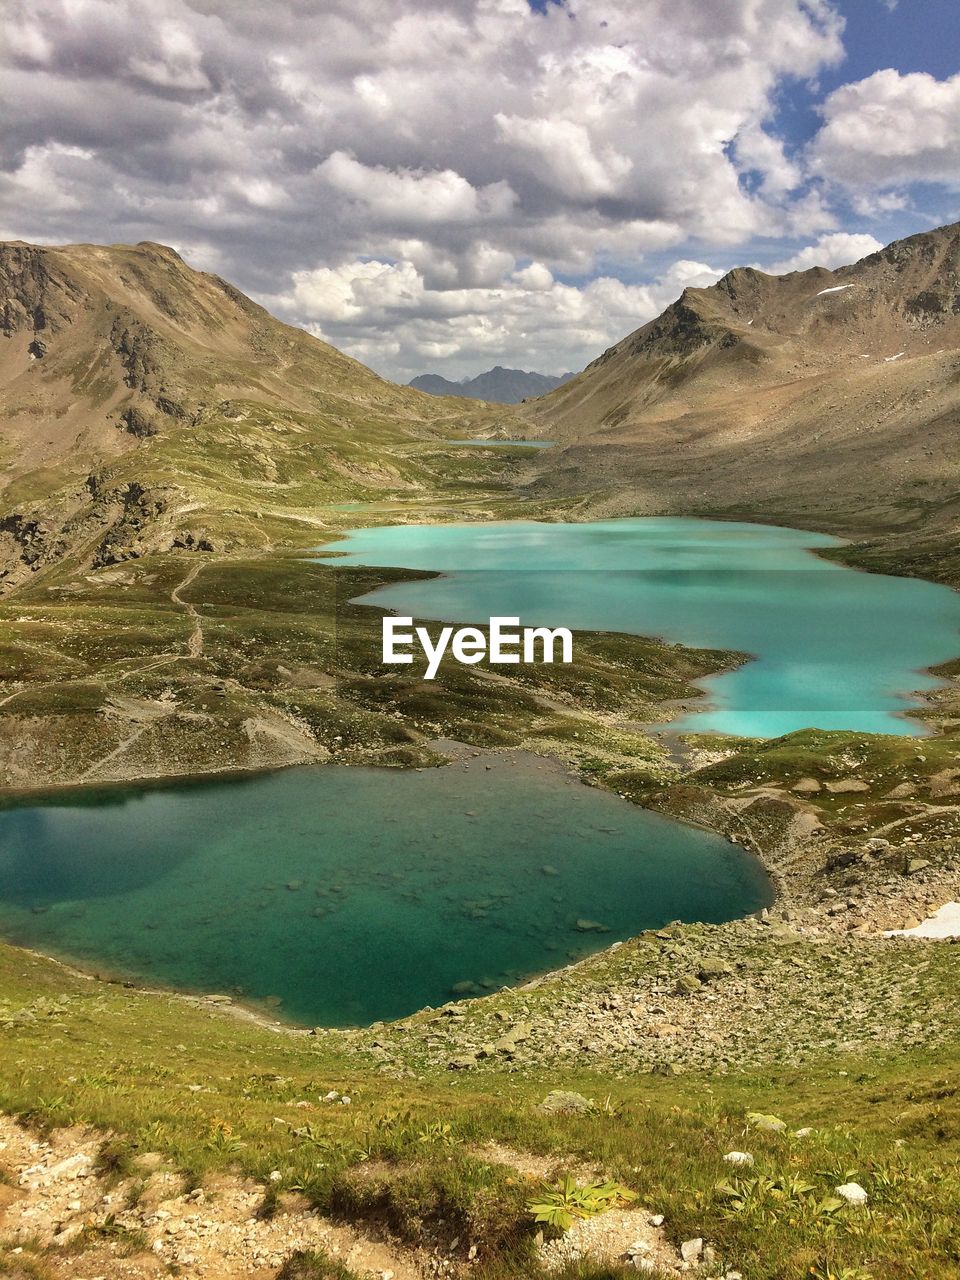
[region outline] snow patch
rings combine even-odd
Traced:
[[[820,291],[814,296],[818,297],[843,291],[855,287],[852,283],[847,285],[831,287]]]
[[[884,937],[894,937],[948,938],[960,936],[960,902],[948,902],[938,909],[934,914],[910,929],[885,931]]]

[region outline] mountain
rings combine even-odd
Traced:
[[[0,245],[0,412],[4,424],[0,454],[0,571],[22,577],[23,566],[56,561],[78,547],[94,566],[149,551],[205,545],[261,545],[302,537],[318,502],[419,490],[432,481],[431,461],[414,443],[492,425],[496,412],[430,397],[388,382],[323,342],[278,320],[222,278],[191,269],[172,249],[157,244],[43,247],[16,242]]]
[[[539,397],[572,379],[576,375],[570,372],[555,376],[497,366],[470,379],[454,382],[436,374],[422,374],[411,380],[408,386],[435,396],[454,396],[496,403],[515,404],[529,398]]]
[[[788,522],[864,537],[895,534],[904,559],[948,556],[960,512],[960,223],[898,241],[853,265],[830,271],[820,267],[777,277],[751,268],[735,269],[710,288],[688,289],[663,314],[623,339],[567,384],[522,410],[532,431],[558,440],[563,447],[538,460],[544,490],[592,494],[591,510],[612,512],[698,512]]]

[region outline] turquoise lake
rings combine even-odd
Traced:
[[[673,919],[719,922],[752,912],[772,901],[772,887],[757,860],[718,836],[678,824],[582,784],[556,764],[515,753],[460,760],[440,769],[401,771],[326,766],[295,769],[238,780],[84,791],[0,809],[0,935],[103,973],[203,992],[223,992],[305,1024],[347,1025],[403,1015],[462,993],[492,991]],[[960,654],[960,596],[928,583],[856,572],[815,556],[834,539],[785,529],[688,519],[635,519],[572,525],[531,522],[391,527],[360,530],[325,548],[352,562],[436,571],[441,577],[383,588],[363,600],[404,614],[467,623],[513,614],[532,624],[630,632],[757,655],[739,670],[705,681],[708,709],[675,725],[769,736],[808,726],[902,733],[919,731],[905,714],[936,681],[919,670]]]
[[[758,909],[772,900],[771,886],[756,859],[714,835],[669,821],[574,780],[558,766],[523,755],[475,759],[417,772],[324,766],[301,768],[240,780],[75,793],[51,803],[0,810],[0,932],[8,939],[73,961],[89,969],[199,991],[228,993],[305,1024],[343,1025],[402,1015],[453,998],[454,989],[491,991],[672,919],[723,921]]]
[[[656,636],[687,645],[745,651],[755,657],[739,669],[704,681],[704,708],[673,722],[670,728],[769,737],[809,727],[920,735],[922,726],[904,714],[921,703],[915,695],[941,683],[922,669],[960,656],[960,595],[945,587],[918,580],[863,573],[818,557],[814,550],[839,544],[830,536],[760,525],[685,518],[635,518],[578,524],[519,522],[487,524],[415,525],[362,529],[322,548],[352,563],[436,571],[439,578],[389,586],[363,597],[363,602],[422,619],[482,623],[492,616],[518,616],[523,623]]]

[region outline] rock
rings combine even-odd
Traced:
[[[916,788],[914,784],[905,781],[899,784],[889,791],[886,798],[893,799],[904,799],[912,796],[916,793]]]
[[[822,789],[820,781],[811,777],[803,777],[792,788],[793,792],[801,795],[808,794],[818,794]]]
[[[648,1255],[650,1251],[650,1246],[645,1240],[637,1240],[628,1245],[624,1251],[623,1256],[632,1261],[635,1257]]]
[[[451,993],[459,996],[476,994],[480,992],[479,986],[473,981],[468,980],[458,982],[452,985],[450,989]]]
[[[527,1040],[532,1029],[531,1024],[524,1022],[517,1024],[495,1043],[493,1047],[495,1052],[510,1054],[522,1043]]]
[[[541,867],[541,873],[546,876],[553,877],[558,876],[560,873],[558,869],[551,865],[548,864]]]
[[[866,1204],[869,1198],[867,1193],[864,1188],[855,1182],[841,1184],[835,1190],[836,1195],[849,1204],[855,1206],[861,1206]]]
[[[476,1064],[477,1058],[477,1054],[465,1055],[455,1057],[449,1060],[447,1065],[449,1070],[467,1070],[473,1068]]]
[[[573,1114],[591,1112],[594,1107],[593,1102],[579,1093],[563,1090],[553,1090],[547,1094],[543,1101],[539,1105],[538,1110],[548,1113]]]
[[[576,930],[580,932],[592,932],[605,933],[610,932],[610,928],[599,922],[584,918],[577,918],[575,925]]]
[[[683,1261],[689,1263],[694,1263],[698,1261],[703,1253],[704,1243],[703,1238],[692,1238],[683,1242],[680,1247],[680,1254]]]
[[[906,875],[914,875],[926,869],[932,865],[929,860],[921,858],[911,858],[906,861],[905,872]]]
[[[675,986],[675,993],[680,996],[685,996],[693,994],[700,990],[700,984],[697,979],[690,975],[681,975],[677,980]]]
[[[661,1227],[665,1219],[663,1214],[655,1214],[648,1217],[648,1224],[653,1227]]]
[[[775,1116],[768,1114],[751,1112],[747,1114],[747,1122],[754,1128],[761,1132],[778,1133],[785,1131],[787,1126],[784,1121]]]
[[[706,983],[713,981],[721,977],[730,975],[732,971],[728,964],[716,957],[709,957],[701,961],[697,975],[701,982]]]
[[[813,1127],[802,1127],[794,1131],[794,1136],[798,1138],[803,1138],[809,1136],[813,1133]]]
[[[869,791],[870,787],[868,783],[858,779],[852,778],[842,779],[835,782],[827,782],[826,787],[827,791],[833,794],[839,794],[856,793]]]
[[[735,1166],[748,1166],[753,1165],[754,1161],[753,1155],[749,1153],[740,1151],[730,1151],[723,1156],[724,1161]]]

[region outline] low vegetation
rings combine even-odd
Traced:
[[[41,1132],[64,1126],[94,1126],[105,1134],[97,1166],[114,1189],[129,1186],[134,1162],[152,1152],[199,1188],[232,1168],[263,1183],[265,1204],[295,1190],[329,1215],[388,1230],[400,1242],[442,1252],[480,1275],[538,1275],[537,1217],[558,1226],[602,1206],[638,1217],[661,1213],[671,1247],[701,1237],[724,1265],[756,1280],[795,1275],[925,1278],[960,1276],[954,1225],[960,1206],[960,1087],[954,1067],[959,1034],[937,1047],[822,1054],[797,1067],[732,1067],[724,1073],[613,1070],[603,1061],[523,1065],[487,1074],[452,1072],[444,1065],[386,1069],[356,1050],[383,1032],[306,1034],[267,1028],[202,1001],[136,991],[72,975],[52,962],[6,947],[0,950],[0,994],[8,1028],[0,1041],[0,1108]],[[121,1213],[107,1207],[90,1225],[86,1244],[110,1235],[128,1251],[141,1243]],[[547,1111],[540,1104],[556,1088],[578,1094],[583,1105],[575,1111]],[[864,1207],[837,1202],[836,1188],[854,1181],[869,1197]],[[516,992],[468,1005],[510,1013]],[[751,1165],[738,1170],[724,1158],[731,1150],[749,1153]],[[430,1030],[427,1014],[411,1021],[407,1037]],[[322,1270],[290,1270],[287,1275],[342,1275]],[[302,1258],[289,1268],[334,1265]],[[37,1267],[58,1252],[36,1254]],[[543,1168],[555,1170],[544,1191]]]

